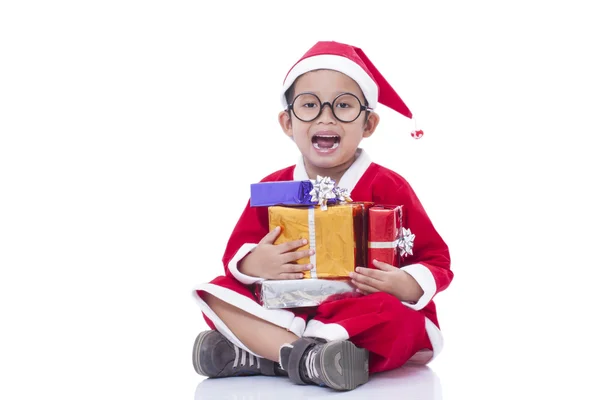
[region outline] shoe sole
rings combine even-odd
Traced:
[[[357,348],[354,344],[348,341],[335,341],[326,343],[320,353],[319,362],[323,375],[323,381],[330,387],[337,390],[352,390],[368,381],[369,374],[368,367],[368,350]]]
[[[214,331],[204,331],[199,334],[196,339],[194,343],[193,354],[193,365],[196,372],[200,375],[209,377],[207,373],[203,371],[200,365],[200,350],[203,342],[206,337]]]

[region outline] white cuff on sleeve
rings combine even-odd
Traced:
[[[265,279],[242,274],[238,269],[238,265],[239,261],[243,258],[252,250],[258,245],[256,244],[243,244],[229,263],[228,267],[233,276],[240,282],[244,284],[249,285],[263,280]]]
[[[437,290],[437,286],[432,273],[428,268],[421,264],[414,264],[402,267],[401,269],[411,275],[421,287],[424,293],[416,303],[402,302],[408,307],[415,310],[420,310],[426,306],[431,301]]]

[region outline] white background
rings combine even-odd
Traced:
[[[598,21],[587,2],[393,2],[331,2],[321,1],[281,2],[121,1],[1,2],[0,17],[0,398],[192,399],[200,379],[191,366],[192,340],[205,326],[191,292],[194,286],[222,273],[221,257],[228,237],[248,197],[250,183],[296,161],[297,151],[278,126],[279,89],[288,68],[318,40],[336,40],[361,47],[408,104],[426,135],[419,141],[409,137],[414,122],[380,106],[382,121],[375,135],[362,143],[376,161],[401,173],[412,185],[450,248],[456,277],[449,290],[436,297],[446,348],[431,365],[440,380],[445,399],[562,397],[591,398],[597,396],[598,357],[596,280],[598,274],[597,241],[599,100]]]

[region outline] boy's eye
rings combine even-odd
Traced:
[[[360,107],[360,103],[358,99],[353,94],[347,93],[348,94],[343,94],[336,98],[335,103],[335,108],[341,110],[346,110],[355,109]]]
[[[304,103],[303,107],[309,108],[313,108],[317,107],[317,104],[313,102],[307,102],[309,103]]]

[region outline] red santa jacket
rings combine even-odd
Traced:
[[[450,269],[450,257],[448,247],[436,230],[415,193],[407,181],[395,172],[371,161],[365,153],[361,155],[339,181],[339,187],[349,189],[352,201],[399,205],[403,206],[403,226],[409,229],[415,235],[412,255],[401,257],[399,267],[409,273],[422,287],[424,294],[416,304],[404,303],[409,307],[420,311],[439,328],[433,297],[448,287],[453,277],[453,273]],[[238,271],[237,264],[269,231],[267,207],[251,207],[248,202],[228,241],[223,259],[226,275],[232,275],[242,283],[251,284],[262,279],[247,276]],[[301,161],[298,165],[285,168],[275,172],[262,179],[261,182],[309,179]]]

